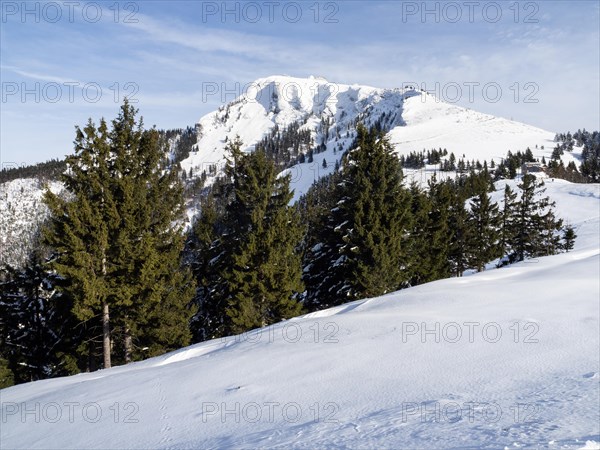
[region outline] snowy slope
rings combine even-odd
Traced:
[[[318,127],[322,118],[330,118],[334,125],[345,133],[345,129],[358,115],[370,110],[380,112],[401,109],[404,91],[399,90],[389,91],[366,86],[353,86],[331,83],[321,78],[298,78],[279,76],[272,76],[257,80],[245,88],[243,94],[232,102],[205,116],[198,122],[199,132],[198,151],[182,162],[182,168],[186,169],[205,170],[209,165],[222,163],[227,142],[238,136],[248,150],[276,125],[283,129],[293,123],[300,122],[316,136]]]
[[[43,201],[45,184],[37,179],[19,179],[0,184],[0,266],[4,264],[19,265],[25,260],[35,244],[35,237],[38,230],[38,225],[48,216],[49,212]],[[64,190],[59,182],[50,182],[48,186],[52,192],[58,194]]]
[[[442,102],[430,95],[423,95],[405,100],[403,116],[406,126],[393,128],[389,133],[392,142],[399,151],[445,148],[450,152],[454,152],[458,158],[488,160],[493,159],[497,161],[505,157],[508,150],[515,152],[530,147],[535,157],[550,156],[554,145],[553,141],[555,134],[529,125],[485,114],[461,107]],[[541,150],[540,146],[545,146],[545,151]]]
[[[391,448],[395,449],[470,448],[597,448],[600,437],[599,285],[600,253],[600,186],[556,182],[546,185],[562,216],[576,226],[579,237],[573,252],[527,262],[458,279],[443,280],[373,299],[363,300],[301,317],[241,336],[201,343],[154,359],[104,371],[22,385],[0,391],[2,405],[1,448]]]

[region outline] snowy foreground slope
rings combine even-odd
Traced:
[[[557,201],[557,210],[576,227],[579,236],[575,251],[456,279],[443,280],[373,299],[363,300],[301,317],[241,336],[203,343],[146,361],[103,371],[22,385],[0,391],[2,408],[0,448],[244,448],[267,447],[292,448],[382,448],[405,449],[457,448],[597,448],[600,441],[599,331],[600,215],[600,186],[548,182],[548,194]]]

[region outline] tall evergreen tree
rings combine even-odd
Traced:
[[[67,159],[68,170],[62,178],[70,197],[65,200],[47,191],[45,199],[52,213],[52,221],[46,232],[46,242],[58,252],[52,267],[66,280],[65,292],[75,299],[73,311],[77,318],[92,327],[101,317],[103,341],[103,367],[111,367],[113,356],[119,356],[125,362],[187,345],[190,336],[186,325],[192,312],[187,306],[193,291],[192,280],[187,270],[181,268],[179,263],[183,242],[180,220],[183,209],[182,189],[177,177],[178,168],[169,167],[156,129],[144,130],[141,120],[136,120],[137,112],[126,100],[110,131],[104,119],[97,128],[90,120],[85,128],[76,130],[75,153]],[[118,340],[120,345],[113,346],[111,340]]]
[[[338,226],[343,235],[344,246],[341,251],[346,257],[345,265],[350,286],[349,297],[353,299],[376,296],[399,289],[408,284],[408,248],[406,244],[407,234],[411,224],[410,207],[410,198],[407,191],[402,185],[403,174],[400,163],[389,141],[380,133],[373,129],[369,130],[358,124],[355,148],[350,151],[342,169],[343,196],[340,203],[343,221]]]
[[[411,207],[412,225],[410,229],[408,243],[409,247],[410,275],[410,285],[412,286],[424,283],[430,280],[431,275],[430,270],[430,265],[426,262],[430,249],[429,228],[429,216],[432,206],[430,197],[415,181],[410,185]]]
[[[200,239],[205,239],[203,246],[209,246],[213,256],[207,264],[199,264],[213,274],[205,274],[203,280],[206,284],[197,300],[201,300],[198,322],[206,324],[207,329],[198,333],[215,337],[219,334],[244,332],[252,328],[261,327],[301,314],[302,307],[297,297],[304,290],[301,279],[301,263],[298,249],[303,232],[296,210],[288,205],[293,195],[289,188],[290,176],[279,177],[274,163],[267,159],[265,152],[259,149],[249,154],[242,153],[240,140],[228,144],[230,155],[226,168],[227,182],[222,184],[219,194],[220,199],[224,204],[223,214],[210,218],[204,214],[215,214],[209,210],[205,211],[196,232]],[[203,312],[209,313],[214,317],[200,317]],[[220,228],[221,234],[215,233],[215,227]]]
[[[452,272],[456,277],[461,277],[464,271],[469,268],[470,259],[469,256],[469,243],[472,239],[473,232],[465,204],[465,199],[460,189],[454,187],[452,192],[451,199],[448,222],[449,228],[449,246],[448,255]]]
[[[543,181],[538,181],[534,175],[525,175],[518,186],[521,191],[521,196],[519,201],[515,227],[516,231],[514,243],[514,260],[521,261],[529,257],[536,257],[556,254],[560,248],[560,237],[558,233],[562,227],[562,220],[556,218],[553,210],[554,204],[547,196],[543,196],[545,190]]]
[[[70,198],[60,197],[47,190],[45,200],[53,216],[46,234],[46,243],[57,251],[58,256],[52,267],[64,278],[69,281],[64,291],[76,300],[72,311],[79,320],[92,323],[101,320],[102,334],[103,363],[105,368],[111,367],[110,308],[120,303],[113,293],[118,289],[112,278],[112,266],[107,265],[110,239],[109,232],[110,224],[118,222],[118,217],[110,186],[110,148],[108,142],[108,127],[103,119],[97,128],[90,119],[86,127],[82,129],[76,127],[75,153],[67,158],[67,171],[61,177]]]
[[[112,150],[115,155],[112,177],[114,194],[119,220],[115,233],[117,243],[112,254],[118,270],[114,272],[118,288],[116,294],[124,306],[120,320],[124,362],[158,354],[187,345],[191,337],[187,323],[192,314],[189,304],[195,290],[189,269],[182,267],[180,259],[184,244],[182,220],[184,212],[183,188],[178,178],[179,167],[170,167],[165,157],[166,149],[162,147],[159,132],[155,129],[143,130],[142,121],[136,122],[134,108],[123,108],[118,118],[114,120],[111,134]]]
[[[501,256],[500,237],[500,222],[501,218],[497,203],[492,203],[491,198],[486,192],[481,192],[471,200],[470,205],[469,221],[471,225],[472,232],[469,251],[470,265],[480,272],[484,270],[485,264]]]
[[[451,273],[451,268],[449,260],[450,246],[449,212],[452,199],[452,187],[449,183],[443,182],[439,182],[434,178],[429,183],[429,187],[428,194],[430,206],[426,221],[427,227],[425,231],[429,244],[428,248],[415,263],[423,266],[422,270],[424,274],[421,282],[426,282],[449,277]]]
[[[306,304],[311,309],[325,308],[355,299],[379,295],[396,290],[408,285],[411,277],[409,260],[412,254],[408,239],[412,227],[411,196],[402,185],[402,172],[400,162],[387,139],[375,129],[368,130],[360,123],[357,127],[357,136],[350,151],[343,157],[340,171],[331,175],[328,185],[310,191],[307,197],[308,207],[318,210],[317,216],[308,220],[309,225],[304,262],[304,278],[306,282]]]
[[[295,209],[288,205],[293,195],[289,188],[290,176],[279,177],[274,164],[268,160],[264,152],[256,151],[249,155],[244,155],[234,150],[235,165],[235,200],[229,206],[230,215],[239,215],[238,219],[242,225],[241,234],[243,238],[240,245],[233,254],[231,271],[226,274],[231,295],[226,312],[231,321],[233,332],[242,332],[252,328],[263,327],[285,318],[293,317],[301,312],[301,306],[296,296],[304,290],[301,280],[301,260],[297,251],[303,232]]]

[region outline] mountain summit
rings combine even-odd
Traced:
[[[357,122],[362,122],[367,126],[377,126],[387,132],[399,155],[415,151],[444,148],[467,160],[475,159],[500,161],[508,151],[524,151],[529,146],[536,158],[549,157],[555,133],[517,122],[482,113],[442,101],[433,95],[409,85],[391,89],[333,83],[319,77],[299,78],[284,76],[269,76],[247,84],[238,98],[201,118],[196,125],[198,142],[190,156],[182,162],[182,168],[197,174],[204,172],[208,175],[224,163],[225,149],[228,143],[239,136],[246,151],[252,151],[265,136],[285,133],[293,127],[294,133],[308,132],[311,141],[297,152],[309,153],[309,148],[315,149],[314,161],[302,162],[293,159],[283,167],[292,172],[292,186],[296,191],[296,199],[318,178],[331,172],[343,153],[352,143]]]

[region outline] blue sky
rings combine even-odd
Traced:
[[[322,1],[295,2],[277,1],[235,2],[168,1],[106,2],[22,2],[2,0],[0,70],[2,89],[0,128],[0,164],[5,167],[60,158],[71,152],[75,125],[101,117],[114,118],[123,95],[133,96],[146,124],[164,128],[179,128],[194,124],[199,118],[243,91],[243,86],[258,78],[276,74],[299,76],[320,75],[332,82],[365,84],[380,87],[399,87],[410,81],[438,94],[443,99],[487,113],[522,121],[553,131],[600,128],[600,1],[480,2]],[[208,86],[226,92],[208,95]]]

